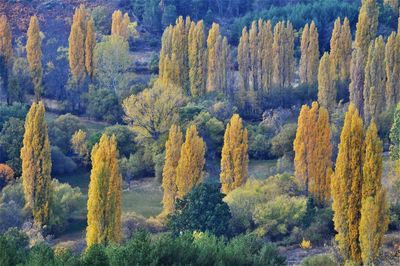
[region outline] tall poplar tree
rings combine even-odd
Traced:
[[[93,80],[95,69],[94,55],[94,51],[96,46],[96,35],[94,27],[94,22],[92,18],[88,21],[86,30],[85,49],[85,62],[86,72],[90,79]]]
[[[26,47],[27,59],[30,73],[34,87],[36,101],[40,100],[42,89],[42,78],[43,74],[42,63],[41,61],[42,57],[41,44],[42,42],[40,34],[39,22],[37,16],[32,16],[30,20],[27,36],[27,43]]]
[[[130,22],[130,18],[127,12],[123,16],[121,11],[119,10],[115,10],[112,15],[112,19],[111,34],[113,35],[117,35],[121,37],[126,41],[128,40],[129,36],[129,29],[128,29]]]
[[[97,244],[119,243],[121,240],[121,206],[122,184],[122,178],[119,169],[117,144],[115,136],[109,137],[104,133],[99,142],[93,147],[91,156],[92,162],[92,169],[91,171],[87,205],[88,209],[87,219],[88,223],[86,234],[87,247]]]
[[[355,106],[351,103],[345,117],[344,125],[341,134],[338,154],[336,164],[335,174],[332,180],[332,193],[333,203],[332,207],[334,212],[334,226],[337,233],[335,237],[340,251],[346,261],[350,260],[356,263],[361,263],[361,253],[359,237],[359,228],[361,216],[362,183],[363,181],[363,163],[365,154],[364,141],[364,136],[363,123]]]
[[[373,120],[367,131],[365,143],[365,161],[363,167],[362,205],[361,211],[360,230],[360,243],[362,260],[364,265],[378,265],[379,250],[383,243],[383,238],[388,226],[389,221],[388,216],[388,208],[385,196],[385,191],[382,187],[382,167],[383,169],[382,156],[383,151],[382,142],[379,138],[378,134],[378,130]]]
[[[27,115],[25,123],[25,131],[23,141],[23,146],[21,150],[22,170],[22,181],[26,207],[32,211],[35,223],[42,225],[47,225],[50,217],[51,195],[51,153],[47,127],[45,119],[45,108],[43,102],[35,103],[34,101]]]
[[[9,104],[12,102],[12,98],[11,86],[9,86],[9,78],[10,72],[12,65],[12,56],[13,52],[12,47],[12,36],[11,29],[6,16],[2,15],[0,18],[0,92],[1,90],[1,82],[3,85],[4,90],[8,92],[7,95],[7,101]]]
[[[218,45],[217,47],[218,38],[220,35],[219,29],[219,25],[215,23],[213,23],[208,35],[207,42],[208,53],[207,68],[208,68],[207,75],[207,91],[210,92],[219,90],[218,73],[218,64],[217,60],[218,56]]]
[[[282,88],[289,87],[293,81],[294,71],[294,65],[295,61],[294,54],[294,36],[293,27],[290,22],[279,22],[275,25],[274,32],[273,55],[274,56],[273,71],[273,76],[274,84]]]
[[[175,201],[177,194],[177,188],[176,171],[180,157],[181,149],[183,141],[183,136],[181,130],[179,126],[173,125],[170,130],[168,139],[165,145],[165,162],[163,170],[163,176],[162,185],[164,194],[163,195],[163,214],[167,215],[173,212],[175,208]]]
[[[364,92],[363,91],[364,101],[364,120],[368,123],[373,118],[377,118],[375,117],[385,110],[385,87],[386,83],[385,60],[385,44],[383,39],[384,38],[380,37],[375,40],[371,42],[368,55],[365,71]]]
[[[351,77],[351,82],[349,86],[350,98],[350,102],[352,102],[359,111],[361,117],[363,117],[364,103],[364,94],[363,96],[365,74],[364,63],[364,58],[360,49],[355,49],[353,52],[351,62],[351,72],[350,79]]]
[[[202,180],[204,164],[205,164],[205,150],[206,148],[205,143],[202,138],[198,136],[197,129],[195,125],[190,125],[186,132],[185,142],[182,144],[181,150],[180,157],[176,171],[177,197],[182,198],[188,193],[192,190],[192,188]]]
[[[370,44],[370,42],[376,38],[377,31],[378,27],[378,21],[379,13],[378,6],[375,0],[362,0],[361,8],[359,14],[356,30],[355,45],[356,49],[360,49],[363,56],[366,57],[368,56],[368,51]]]
[[[220,181],[222,185],[222,192],[226,194],[235,189],[243,185],[247,181],[248,175],[248,132],[246,128],[244,128],[242,120],[239,115],[234,114],[227,126],[224,137],[224,144],[222,150]]]
[[[314,20],[309,27],[308,23],[304,28],[301,41],[301,48],[300,71],[300,79],[301,83],[305,83],[311,86],[315,85],[317,81],[318,70],[319,60],[319,44],[318,37],[319,39],[318,31],[315,25]]]
[[[386,87],[385,94],[386,108],[388,109],[391,107],[396,105],[400,100],[400,37],[394,31],[389,37],[387,41],[385,52],[386,74]]]
[[[273,36],[271,20],[266,22],[262,22],[262,28],[259,21],[259,28],[261,28],[260,33],[260,39],[262,40],[261,49],[261,81],[262,87],[264,92],[269,92],[272,86],[273,70]]]
[[[206,90],[206,80],[207,76],[206,74],[207,68],[206,69],[207,62],[207,52],[205,36],[204,31],[204,25],[203,21],[199,21],[196,25],[194,22],[191,23],[189,33],[188,39],[189,59],[189,69],[190,87],[190,91],[192,96],[198,96],[204,94]]]
[[[318,73],[318,101],[321,105],[323,107],[329,110],[329,111],[333,111],[336,104],[337,91],[336,87],[335,82],[332,78],[332,67],[329,55],[328,53],[325,53],[321,59],[319,66]]]
[[[298,126],[294,143],[295,161],[294,159],[295,171],[295,175],[305,189],[306,193],[308,193],[315,199],[318,204],[322,206],[330,202],[330,181],[332,173],[332,147],[330,141],[331,134],[330,131],[329,114],[324,107],[319,108],[318,103],[313,102],[311,109],[306,105],[303,105],[298,119]]]
[[[332,65],[333,75],[333,80],[338,81],[346,82],[350,77],[350,69],[352,53],[352,37],[348,18],[346,17],[341,25],[341,19],[339,18],[335,21],[331,39],[330,44],[330,57]]]

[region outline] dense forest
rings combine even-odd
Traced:
[[[0,3],[0,265],[358,265],[400,265],[400,25],[398,0],[120,0],[5,0]]]

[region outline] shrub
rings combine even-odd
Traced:
[[[0,235],[0,265],[23,265],[26,259],[28,251],[28,240],[27,236],[23,234],[15,228],[10,228],[4,235]]]
[[[90,89],[88,97],[89,97],[89,101],[86,112],[88,116],[94,119],[98,120],[102,120],[107,122],[112,123],[120,122],[122,117],[123,112],[117,96],[114,91],[103,89]]]
[[[281,157],[286,154],[289,154],[293,152],[293,142],[295,138],[296,134],[297,125],[295,124],[286,124],[278,134],[271,140],[272,148],[272,153],[277,157]]]
[[[3,203],[0,203],[0,233],[3,233],[12,227],[19,227],[22,225],[23,219],[22,221],[21,211],[20,207],[13,201],[9,202]]]
[[[121,125],[114,125],[116,126],[107,127],[103,132],[109,136],[115,135],[117,141],[117,145],[119,153],[122,156],[128,156],[133,153],[134,153],[136,149],[135,142],[135,134],[129,128],[129,127]]]
[[[24,121],[20,119],[12,117],[5,122],[2,129],[0,133],[0,150],[4,150],[6,157],[6,163],[14,170],[17,175],[20,175],[22,170],[20,155],[20,151],[22,147],[23,141],[23,137],[25,129],[24,128]]]
[[[37,245],[36,245],[30,250],[26,265],[29,266],[47,265],[51,266],[55,265],[55,259],[54,252],[51,247],[45,244],[46,243],[41,243]]]
[[[105,247],[101,245],[95,244],[88,248],[85,253],[82,254],[82,259],[83,265],[88,266],[109,266],[109,260],[107,256]]]
[[[53,146],[51,148],[52,172],[52,175],[60,175],[67,174],[71,173],[75,171],[77,167],[76,163],[69,157],[65,156],[63,152],[62,152],[60,148]]]
[[[25,120],[26,115],[28,111],[26,106],[25,104],[15,103],[11,104],[13,105],[9,105],[2,103],[0,103],[0,130],[2,130],[4,123],[9,120],[9,118],[13,117],[18,119]]]
[[[220,187],[212,184],[201,184],[197,186],[181,200],[178,200],[176,204],[176,211],[168,219],[168,226],[175,235],[179,235],[183,232],[187,231],[191,232],[196,231],[206,232],[207,231],[218,236],[225,235],[229,235],[231,215],[228,205],[223,200],[224,195],[220,191]]]
[[[302,243],[301,241],[300,246],[302,249],[308,249],[312,248],[311,241],[307,240],[306,241],[303,237]]]
[[[9,183],[14,180],[14,171],[8,165],[4,164],[0,164],[0,190],[8,183]]]
[[[301,266],[318,266],[322,265],[327,266],[337,266],[338,264],[333,261],[329,256],[325,255],[316,255],[309,257],[302,261]]]

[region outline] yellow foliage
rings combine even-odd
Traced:
[[[303,238],[302,242],[300,243],[300,247],[303,249],[311,249],[312,247],[311,241],[308,241]]]
[[[330,58],[328,53],[325,53],[321,59],[319,64],[318,75],[318,101],[321,105],[323,107],[329,110],[329,111],[333,111],[336,104],[337,91],[335,82],[332,78],[332,67]]]
[[[12,49],[12,34],[11,29],[6,16],[2,15],[1,17],[0,15],[0,57],[4,57],[5,63],[5,65],[9,63],[12,57],[13,50]]]
[[[42,59],[41,43],[42,43],[39,26],[39,22],[36,16],[32,16],[30,20],[27,36],[27,43],[26,47],[27,59],[30,73],[34,87],[36,101],[39,101],[42,90],[42,80],[43,72],[41,59]]]

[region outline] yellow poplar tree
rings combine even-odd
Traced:
[[[84,34],[80,26],[80,22],[75,20],[71,27],[71,32],[69,38],[69,60],[70,68],[73,80],[76,85],[82,83],[85,78],[86,74],[85,70],[85,43]]]
[[[39,101],[42,90],[42,80],[43,72],[41,58],[42,60],[41,42],[42,42],[40,34],[39,24],[38,20],[36,16],[32,16],[30,20],[27,36],[27,43],[26,47],[27,59],[30,73],[34,87],[36,101]]]
[[[222,192],[226,194],[235,189],[243,185],[246,181],[248,177],[248,134],[247,129],[244,128],[242,120],[236,113],[231,119],[227,126],[224,137],[224,144],[222,149],[221,168],[220,179],[222,186]]]
[[[86,143],[87,141],[87,136],[86,132],[85,132],[80,129],[79,130],[75,132],[71,138],[71,143],[73,151],[77,154],[83,159],[83,163],[88,166],[90,159],[90,155],[88,147]]]
[[[365,71],[364,66],[364,58],[360,49],[355,49],[352,55],[351,64],[351,74],[350,76],[351,82],[349,86],[350,102],[352,102],[359,111],[361,117],[363,116],[364,104],[364,99],[363,92]]]
[[[86,71],[91,80],[93,78],[95,70],[94,56],[94,52],[96,44],[96,38],[93,19],[90,19],[87,24],[86,34],[85,45],[85,63]]]
[[[337,233],[335,237],[338,244],[339,249],[346,261],[350,260],[356,263],[361,263],[361,252],[359,240],[359,229],[361,214],[362,184],[363,180],[362,170],[365,152],[364,151],[364,136],[363,123],[355,106],[351,103],[345,117],[344,125],[341,134],[335,172],[333,179],[332,177],[331,188],[333,203],[332,208],[334,212],[334,226]]]
[[[176,171],[180,157],[181,149],[183,141],[183,136],[181,130],[179,126],[173,125],[170,130],[168,139],[165,145],[166,150],[165,153],[165,162],[163,170],[163,176],[162,185],[164,194],[163,195],[163,214],[167,215],[173,212],[175,208],[175,201],[177,192],[177,188]]]
[[[173,26],[171,25],[165,29],[163,33],[161,42],[162,42],[160,53],[159,68],[159,74],[160,80],[166,80],[164,81],[170,80],[165,78],[164,71],[165,73],[165,67],[170,65],[171,64],[166,64],[165,61],[169,57],[172,52],[172,36]]]
[[[307,69],[308,53],[309,39],[310,37],[309,32],[310,32],[309,28],[309,24],[307,23],[304,27],[301,38],[301,43],[300,52],[301,50],[300,67],[299,72],[300,78],[300,82],[303,83],[307,83]]]
[[[312,85],[316,84],[317,80],[319,60],[319,42],[318,40],[319,36],[318,31],[315,25],[314,20],[309,27],[308,23],[304,28],[301,41],[301,48],[300,71],[300,80],[302,83],[306,83],[312,86]]]
[[[367,124],[373,118],[380,114],[384,110],[385,106],[385,87],[386,83],[385,58],[385,44],[383,39],[384,38],[380,37],[373,41],[372,40],[369,50],[365,71],[364,92],[363,91],[364,101],[364,118]]]
[[[400,37],[394,31],[389,37],[387,41],[385,52],[386,74],[386,79],[387,79],[385,92],[386,98],[386,108],[388,109],[393,106],[394,106],[399,102],[400,98]]]
[[[25,131],[23,141],[23,146],[21,150],[22,168],[22,182],[26,205],[26,207],[32,211],[35,223],[40,225],[44,225],[48,223],[50,214],[51,196],[51,153],[47,126],[45,120],[45,108],[42,102],[37,103],[33,103],[27,115],[25,123]]]
[[[337,92],[334,80],[332,80],[332,74],[331,63],[330,58],[328,53],[325,53],[321,59],[319,66],[318,75],[318,101],[323,107],[328,109],[329,111],[333,110],[336,104],[336,100]]]
[[[294,65],[295,61],[294,56],[294,36],[293,27],[290,22],[279,22],[275,25],[274,32],[274,36],[273,51],[274,55],[273,72],[273,79],[275,84],[280,87],[289,87],[292,83],[294,72]]]
[[[207,42],[208,53],[207,68],[208,68],[207,75],[207,91],[210,92],[215,91],[219,89],[218,85],[218,62],[216,61],[218,57],[217,41],[220,34],[219,29],[219,25],[215,23],[213,23],[208,35]]]
[[[6,16],[2,15],[1,17],[0,15],[0,57],[4,60],[4,64],[8,65],[7,64],[11,61],[13,51],[12,50],[12,36],[11,29]]]
[[[92,159],[92,168],[91,172],[88,196],[88,212],[87,216],[88,224],[86,234],[86,239],[88,248],[94,244],[120,243],[121,239],[121,206],[122,184],[122,178],[119,169],[117,144],[115,136],[109,137],[104,133],[99,142],[93,147],[91,159]]]
[[[199,183],[202,179],[203,170],[205,162],[205,150],[206,148],[205,143],[202,138],[198,136],[196,125],[192,125],[187,129],[186,134],[185,141],[182,146],[180,156],[176,172],[177,197],[181,198],[191,191],[194,186]]]
[[[343,82],[348,80],[350,77],[350,70],[352,51],[352,39],[350,27],[348,18],[346,17],[343,22],[343,26],[341,23],[341,19],[339,18],[335,21],[334,28],[331,39],[330,44],[331,49],[330,52],[330,56],[334,78],[335,81],[339,80]]]
[[[189,70],[190,86],[191,96],[198,96],[204,94],[206,90],[206,73],[207,55],[207,51],[205,38],[204,31],[204,25],[203,21],[199,21],[196,25],[193,21],[190,26],[188,41],[189,57]]]
[[[272,86],[273,66],[273,52],[272,48],[273,44],[273,36],[271,20],[263,23],[261,33],[262,46],[261,51],[261,81],[264,92],[269,92]]]
[[[362,205],[361,211],[360,232],[360,241],[362,260],[365,265],[377,265],[378,262],[379,250],[383,243],[383,238],[388,226],[388,208],[385,197],[385,191],[382,187],[382,170],[383,166],[382,161],[382,152],[383,154],[382,141],[379,139],[377,125],[372,121],[370,126],[366,134],[365,147],[365,161],[363,167]]]
[[[378,7],[376,0],[362,0],[362,5],[359,13],[358,22],[356,27],[355,48],[360,49],[363,56],[367,57],[368,53],[369,46],[371,41],[375,39],[377,33],[379,12]]]
[[[120,33],[121,29],[121,26],[123,18],[122,12],[119,10],[115,10],[112,15],[111,33],[113,35],[118,35],[122,37]]]

